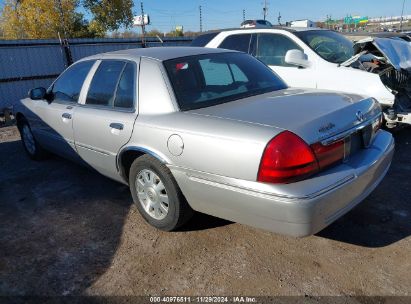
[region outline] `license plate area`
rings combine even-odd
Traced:
[[[351,134],[344,139],[345,144],[345,148],[344,161],[348,160],[350,156],[355,154],[359,151],[367,148],[372,144],[375,134],[373,131],[373,126],[374,125],[371,124],[367,125],[363,128]]]

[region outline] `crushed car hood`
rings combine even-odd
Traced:
[[[376,38],[371,37],[364,39],[360,40],[354,44],[354,54],[355,54],[352,58],[341,64],[343,66],[347,66],[357,59],[363,54],[368,51],[373,51],[371,50],[377,49],[396,70],[399,71],[402,69],[408,70],[411,69],[411,44],[405,41],[400,40],[396,39],[382,38]]]

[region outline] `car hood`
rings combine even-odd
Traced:
[[[313,143],[326,138],[345,131],[361,123],[357,118],[358,114],[363,115],[362,119],[366,120],[376,116],[380,113],[380,108],[375,100],[371,98],[365,98],[358,95],[306,89],[287,89],[264,94],[205,108],[193,110],[186,112],[195,115],[202,115],[216,117],[223,119],[235,120],[244,123],[255,124],[278,128],[291,131],[300,136],[309,143]]]
[[[360,40],[354,44],[354,54],[353,58],[361,54],[362,52],[371,50],[375,48],[379,51],[396,70],[407,69],[405,70],[411,69],[411,44],[405,41],[397,39],[381,38],[376,38],[371,37],[364,39]],[[349,61],[352,62],[351,58],[347,62]],[[345,65],[344,63],[340,65]]]

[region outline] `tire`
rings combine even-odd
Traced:
[[[135,159],[130,167],[129,182],[131,192],[133,200],[144,219],[151,225],[161,230],[168,231],[176,230],[189,220],[192,216],[194,212],[188,204],[170,171],[167,167],[156,159],[148,155],[144,155]]]
[[[19,120],[18,124],[18,128],[20,133],[23,146],[28,156],[33,160],[40,160],[44,159],[48,155],[47,151],[43,149],[35,138],[28,123],[26,119],[23,118]]]

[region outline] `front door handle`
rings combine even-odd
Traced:
[[[110,128],[121,130],[123,130],[124,126],[123,124],[119,123],[111,123],[110,126]]]
[[[64,113],[63,112],[62,117],[66,119],[71,119],[72,117],[70,113]]]

